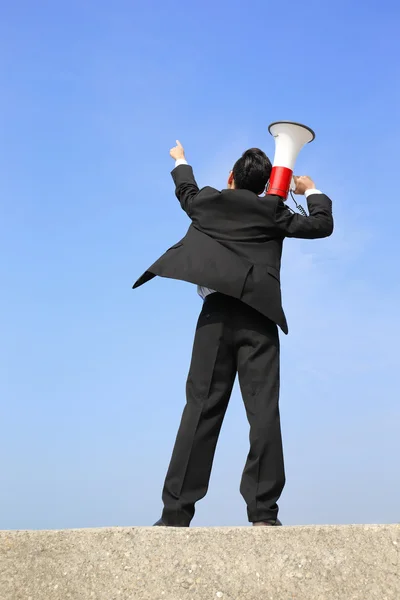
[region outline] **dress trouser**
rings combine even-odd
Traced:
[[[240,490],[247,505],[248,517],[250,522],[276,518],[278,513],[277,501],[285,485],[285,477],[279,411],[279,339],[277,325],[241,301],[215,292],[206,298],[197,324],[191,364],[187,382],[187,399],[163,490],[163,520],[167,525],[188,526],[194,515],[196,502],[206,495],[217,441],[237,372],[250,428],[250,449],[242,478]]]

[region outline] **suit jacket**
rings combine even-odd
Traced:
[[[217,190],[208,186],[199,190],[190,165],[180,165],[171,172],[176,186],[176,195],[183,209],[188,215],[192,222],[184,238],[170,248],[136,281],[133,288],[137,288],[156,276],[171,278],[203,286],[239,299],[257,310],[280,326],[284,332],[289,333],[281,299],[280,273],[283,239],[287,237],[311,239],[327,237],[333,232],[332,201],[323,194],[312,194],[307,198],[309,217],[291,213],[280,197],[270,195],[261,198],[249,190]]]

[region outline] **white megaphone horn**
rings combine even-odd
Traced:
[[[295,187],[292,179],[295,162],[300,151],[305,144],[312,142],[315,138],[315,134],[312,129],[304,125],[298,123],[286,121],[273,122],[269,127],[269,131],[275,139],[275,154],[267,194],[270,195],[277,195],[285,199],[287,198],[290,189]]]

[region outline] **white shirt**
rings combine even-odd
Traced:
[[[202,286],[197,286],[197,290],[199,295],[203,300],[209,295],[216,292],[215,291],[215,290]],[[316,189],[309,189],[305,191],[305,194],[306,200],[310,195],[315,194],[319,194],[323,193],[320,190]],[[175,167],[177,167],[181,165],[186,165],[189,163],[184,159],[177,159],[175,162]]]

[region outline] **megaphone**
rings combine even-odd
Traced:
[[[305,144],[312,142],[315,138],[315,134],[312,129],[304,125],[298,123],[286,121],[279,121],[271,124],[268,129],[270,133],[275,139],[275,154],[268,189],[266,193],[269,195],[277,195],[286,200],[290,189],[295,187],[292,179],[295,162],[300,151]]]

